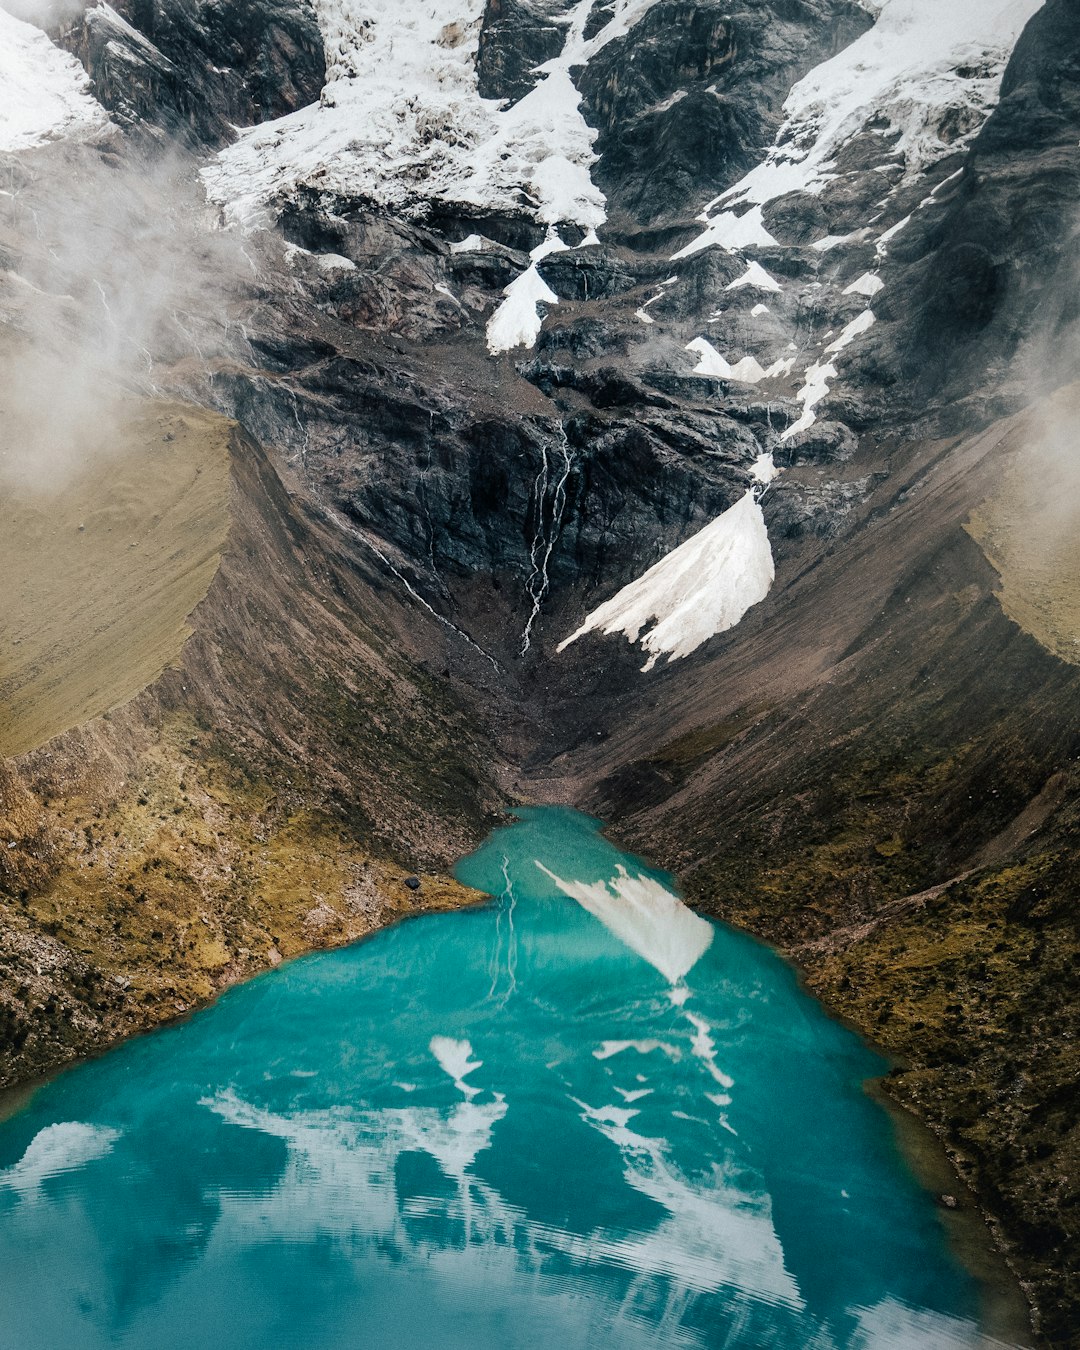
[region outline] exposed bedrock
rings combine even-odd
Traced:
[[[479,90],[483,97],[516,101],[534,87],[537,78],[536,68],[560,53],[566,36],[566,26],[557,21],[572,7],[568,0],[487,0],[479,40],[477,67]]]
[[[781,124],[781,106],[792,84],[871,26],[870,14],[850,0],[802,0],[780,6],[733,7],[690,0],[659,0],[626,35],[610,43],[586,67],[579,79],[586,119],[599,130],[597,180],[607,194],[616,227],[653,226],[663,221],[684,219],[701,207],[701,190],[721,191],[759,160]]]
[[[67,4],[57,0],[49,26],[59,42],[79,58],[91,77],[93,93],[121,125],[196,149],[228,142],[237,128],[281,116],[318,99],[325,77],[323,43],[312,5],[305,0],[227,0],[223,5],[209,0],[118,0],[115,6],[99,2]],[[71,18],[72,8],[84,11]]]

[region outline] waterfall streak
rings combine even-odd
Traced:
[[[433,616],[438,622],[454,633],[487,660],[498,673],[501,669],[497,661],[469,635],[436,610],[413,586],[405,575],[394,565],[386,554],[362,531],[353,526],[332,508],[320,503],[328,518],[339,528],[362,544],[377,556],[384,565],[404,587],[411,597]]]
[[[564,428],[560,427],[559,449],[562,460],[561,466],[549,466],[547,445],[542,446],[542,464],[534,485],[537,519],[530,555],[531,569],[525,588],[527,597],[531,602],[531,611],[523,631],[520,655],[524,657],[530,649],[533,628],[540,614],[543,602],[550,587],[550,560],[561,531],[567,502],[567,487],[574,461]],[[553,479],[554,485],[550,493],[550,521],[546,520],[545,507]]]

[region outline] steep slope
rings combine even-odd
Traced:
[[[59,486],[6,481],[0,466],[4,495],[0,566],[7,588],[0,635],[0,754],[14,757],[123,702],[153,681],[179,654],[190,631],[184,621],[210,587],[227,532],[228,428],[220,419],[183,405],[155,403],[131,408],[105,451],[86,448],[78,472]],[[3,417],[1,434],[8,445],[26,432]]]
[[[470,895],[445,877],[445,869],[483,833],[492,757],[445,680],[430,671],[446,660],[435,639],[418,634],[380,574],[334,526],[299,513],[256,444],[231,430],[230,530],[219,570],[190,622],[194,631],[177,663],[136,697],[16,758],[0,760],[0,1026],[0,1085],[18,1081],[187,1009],[224,985],[303,950],[353,939],[402,914],[468,902]],[[412,892],[403,879],[419,869],[423,883]]]
[[[227,984],[310,947],[350,940],[397,916],[474,899],[444,873],[482,834],[499,795],[491,780],[498,759],[447,676],[460,636],[436,622],[418,627],[391,550],[289,492],[264,450],[232,421],[183,397],[204,387],[210,359],[225,367],[243,338],[220,319],[221,298],[243,296],[236,263],[257,287],[244,256],[219,237],[203,242],[204,219],[182,186],[143,161],[106,127],[103,150],[69,135],[7,161],[10,200],[0,225],[0,310],[6,327],[0,472],[7,556],[0,636],[0,1086],[22,1081],[187,1010]]]

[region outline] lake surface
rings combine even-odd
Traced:
[[[861,1088],[884,1064],[799,990],[792,971],[760,944],[690,913],[675,899],[671,880],[600,838],[595,822],[568,810],[529,809],[458,868],[461,879],[498,897],[486,907],[404,923],[351,948],[302,959],[229,992],[190,1021],[131,1042],[46,1084],[22,1112],[0,1125],[0,1345],[5,1350],[217,1350],[518,1350],[637,1350],[646,1347],[937,1350],[977,1346],[978,1289],[949,1253],[935,1208],[898,1154],[889,1117]]]

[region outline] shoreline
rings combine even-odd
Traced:
[[[0,1085],[0,1124],[10,1119],[26,1107],[40,1089],[63,1074],[103,1057],[126,1043],[185,1022],[209,1008],[230,991],[272,973],[283,966],[327,952],[359,944],[392,927],[435,914],[450,913],[482,905],[490,897],[466,887],[451,876],[427,875],[424,880],[440,883],[436,899],[429,902],[422,897],[415,907],[385,911],[365,930],[338,935],[327,942],[293,950],[287,955],[244,970],[189,1006],[157,1018],[149,1015],[144,1022],[94,1044],[85,1052],[43,1068],[40,1072]]]
[[[1009,1259],[1008,1243],[994,1219],[961,1173],[945,1141],[936,1134],[929,1121],[890,1092],[888,1071],[864,1082],[864,1091],[888,1113],[895,1135],[898,1152],[924,1190],[934,1198],[952,1253],[977,1283],[980,1293],[981,1315],[986,1334],[1025,1350],[1034,1345],[1033,1305]],[[91,1051],[52,1066],[40,1074],[0,1087],[0,1123],[10,1119],[28,1106],[39,1090],[62,1074],[105,1055],[126,1042],[188,1020],[214,1004],[224,993],[292,962],[360,943],[400,923],[484,904],[492,897],[465,886],[449,874],[428,874],[423,880],[439,884],[432,900],[405,889],[402,879],[396,883],[402,897],[387,897],[391,905],[407,906],[416,894],[419,902],[415,908],[398,907],[381,911],[373,923],[362,931],[336,934],[327,942],[291,949],[287,957],[274,960],[272,954],[258,967],[245,969],[190,1006],[158,1018],[153,1017],[94,1046]],[[828,1017],[854,1033],[865,1046],[894,1067],[897,1058],[856,1021],[843,1013],[815,988],[810,973],[795,957],[757,932],[708,912],[706,906],[690,904],[690,908],[755,940],[777,956],[792,970],[803,993],[821,1007]],[[677,875],[637,853],[644,864],[666,873],[681,891]],[[514,806],[498,814],[508,821],[515,815]],[[943,1194],[956,1199],[954,1208],[942,1203]],[[613,832],[603,823],[600,832],[608,838]]]

